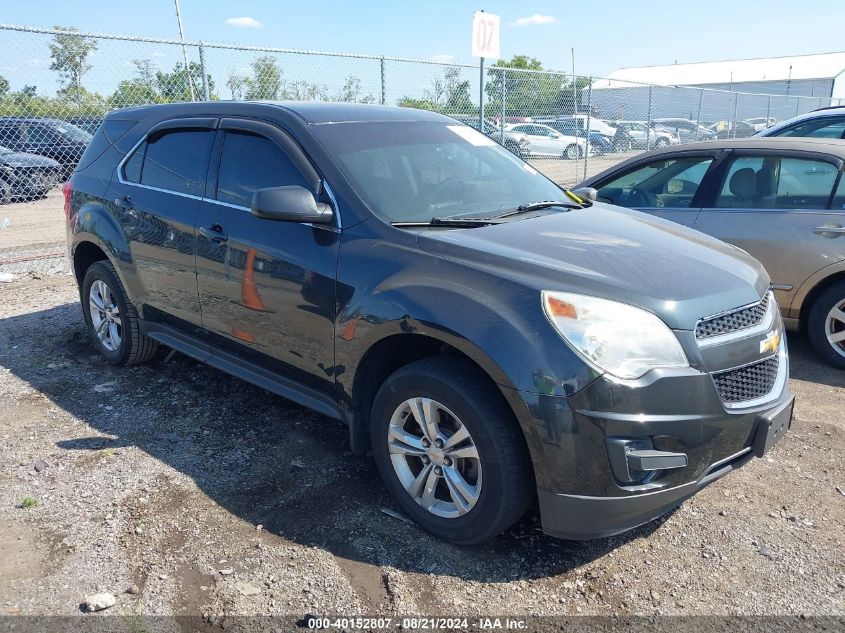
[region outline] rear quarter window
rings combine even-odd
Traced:
[[[100,126],[87,147],[77,167],[77,172],[89,166],[116,142],[126,134],[130,129],[136,125],[137,121],[133,120],[107,119]]]

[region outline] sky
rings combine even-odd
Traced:
[[[274,0],[180,0],[186,38],[267,46],[351,52],[474,63],[469,51],[472,13],[479,8],[502,16],[501,51],[506,58],[518,53],[536,57],[548,68],[571,71],[571,51],[574,47],[576,73],[602,76],[620,67],[838,51],[845,48],[841,25],[845,22],[845,2],[820,2],[808,11],[796,10],[795,0],[712,0],[705,2],[673,0],[586,0],[576,1],[428,0],[424,2],[324,0],[313,2]],[[82,30],[175,38],[179,34],[172,0],[0,0],[3,23],[42,26],[75,26]]]

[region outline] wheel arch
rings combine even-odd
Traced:
[[[841,262],[831,266],[837,269],[830,272],[827,267],[803,283],[797,292],[792,304],[793,313],[797,307],[800,331],[807,332],[807,323],[811,309],[818,296],[834,284],[845,281],[845,262]]]

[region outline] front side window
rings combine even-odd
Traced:
[[[766,156],[741,156],[734,159],[729,169],[716,204],[718,208],[766,209],[826,209],[838,171],[834,165],[820,160]]]
[[[336,162],[347,179],[373,211],[391,221],[424,222],[436,216],[487,216],[513,209],[528,202],[566,199],[562,189],[491,139],[468,127],[437,122],[351,122],[338,124],[312,126],[313,133]]]
[[[772,136],[799,137],[808,137],[838,139],[845,139],[845,116],[839,117],[825,117],[800,123],[789,128],[774,133]]]
[[[651,162],[614,179],[598,188],[598,196],[600,200],[621,206],[632,208],[651,208],[656,207],[679,208],[688,208],[712,162],[711,157],[684,157],[673,159],[663,159]]]
[[[249,133],[231,131],[226,133],[223,145],[218,178],[216,200],[247,207],[251,206],[253,194],[256,190],[270,187],[295,185],[308,188],[307,181],[287,156],[275,143],[264,137]]]
[[[206,129],[189,129],[166,132],[155,136],[147,141],[140,179],[141,184],[179,193],[185,193],[199,196],[203,195],[204,184],[213,133]]]

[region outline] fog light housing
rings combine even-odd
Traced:
[[[615,479],[623,485],[635,485],[648,483],[657,472],[686,467],[688,463],[687,455],[683,453],[655,450],[652,438],[607,438],[607,450],[612,473]]]

